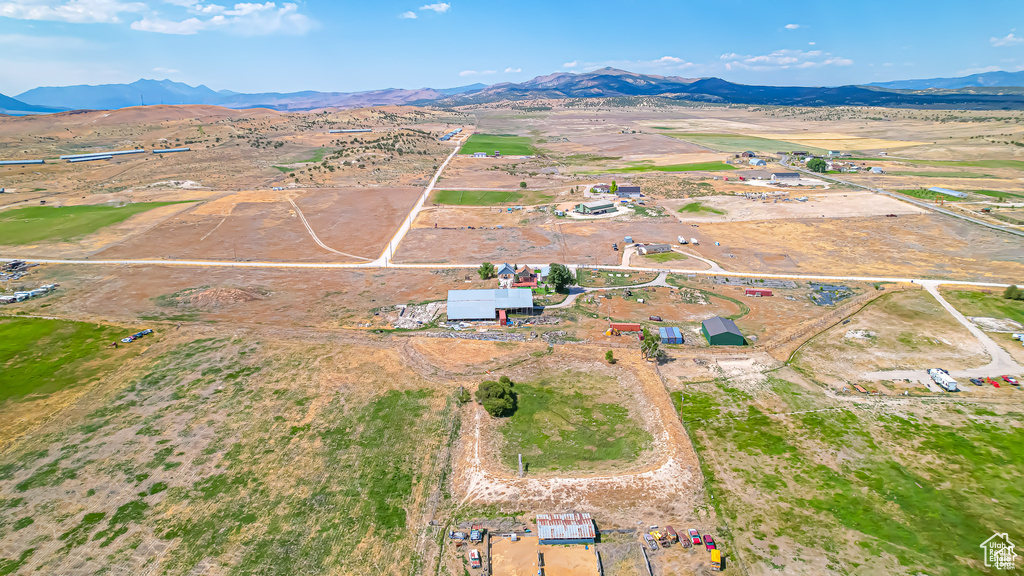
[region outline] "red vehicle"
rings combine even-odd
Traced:
[[[701,538],[699,533],[696,529],[688,529],[688,533],[690,540],[694,546],[698,546],[702,543]]]
[[[1015,386],[1019,386],[1020,385],[1018,381],[1014,378],[1009,376],[1004,375],[1002,378],[1005,382]]]
[[[481,557],[479,551],[475,549],[469,550],[469,556],[471,568],[477,569],[482,567],[481,561]]]
[[[713,537],[709,534],[705,534],[703,537],[705,546],[707,551],[711,550],[716,549],[716,546]]]

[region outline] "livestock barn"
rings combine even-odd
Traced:
[[[746,343],[745,339],[734,322],[728,319],[717,316],[706,320],[702,324],[702,332],[710,345],[730,345],[741,346]]]
[[[536,519],[539,541],[539,545],[590,544],[596,543],[596,530],[592,519],[589,513],[567,513],[565,514],[539,514]]]

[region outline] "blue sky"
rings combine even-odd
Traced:
[[[386,88],[448,87],[474,83],[516,82],[557,71],[585,71],[608,65],[639,72],[689,77],[716,76],[741,83],[783,85],[835,85],[899,79],[955,76],[998,69],[1014,71],[1024,69],[1024,0],[987,0],[983,7],[970,2],[897,0],[844,3],[744,3],[708,1],[453,0],[427,4],[404,0],[223,3],[188,0],[0,0],[0,92],[12,96],[35,86],[129,82],[142,78],[162,78],[244,92],[316,90],[353,91]]]

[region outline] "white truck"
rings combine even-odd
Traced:
[[[699,245],[699,243],[697,239],[695,238],[691,238],[690,243],[694,245]]]
[[[678,236],[678,243],[682,245],[686,245],[688,243],[685,237],[683,236]]]
[[[952,392],[959,391],[956,380],[951,377],[945,370],[937,368],[928,369],[928,373],[932,380],[939,386],[947,391]]]

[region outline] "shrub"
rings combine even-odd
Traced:
[[[486,381],[482,382],[475,394],[476,401],[481,404],[490,415],[495,417],[508,416],[515,412],[517,401],[515,393],[512,389],[514,384],[507,376],[503,376],[497,381]]]

